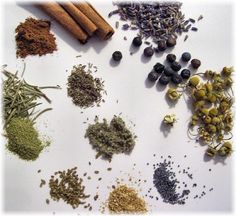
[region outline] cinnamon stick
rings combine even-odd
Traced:
[[[96,25],[98,29],[97,28],[96,34],[98,37],[104,40],[108,39],[109,38],[114,34],[114,30],[106,21],[96,10],[92,5],[86,2],[80,1],[78,2],[74,2],[74,5],[85,15]]]
[[[97,29],[97,26],[86,16],[71,2],[63,2],[61,3],[60,3],[63,7],[74,19],[88,34],[90,36],[92,36]]]
[[[88,36],[82,29],[70,16],[58,3],[54,2],[45,2],[43,3],[39,3],[39,6],[53,18],[59,22],[62,26],[74,35],[74,37],[78,39],[83,44],[87,42]]]

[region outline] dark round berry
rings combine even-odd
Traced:
[[[200,67],[201,63],[201,61],[197,59],[192,59],[191,64],[194,69],[196,69]]]
[[[187,52],[184,52],[181,57],[182,61],[187,62],[191,59],[191,54]]]
[[[163,85],[167,85],[169,83],[170,79],[170,78],[164,75],[163,75],[159,78],[158,82]]]
[[[169,67],[165,67],[164,70],[164,74],[167,76],[172,76],[175,72]]]
[[[113,60],[116,61],[120,61],[122,58],[122,53],[119,51],[115,51],[112,55]]]
[[[176,56],[173,54],[169,54],[166,56],[166,60],[170,63],[174,62],[176,60]]]
[[[172,47],[176,45],[176,39],[172,38],[174,37],[169,37],[166,42],[166,44],[168,47]]]
[[[154,71],[155,69],[155,72],[159,73],[162,73],[165,67],[165,66],[160,63],[156,63],[153,67]]]
[[[142,38],[138,36],[134,38],[132,42],[132,44],[136,47],[137,47],[141,46],[142,42]]]
[[[171,65],[171,68],[175,71],[179,71],[181,69],[181,65],[177,62],[173,62]]]
[[[160,51],[165,51],[167,47],[166,42],[164,41],[160,41],[156,44],[158,44],[158,46],[157,50]]]
[[[181,77],[184,79],[188,79],[189,78],[191,74],[190,70],[186,69],[183,69],[181,72]]]
[[[155,82],[158,78],[159,74],[157,72],[153,71],[151,71],[148,75],[148,80],[152,82]]]
[[[172,78],[171,76],[171,81],[175,84],[180,84],[183,80],[181,76],[177,73],[175,74],[173,74]]]
[[[146,47],[144,50],[144,56],[149,57],[153,56],[154,52],[153,48],[151,47]]]

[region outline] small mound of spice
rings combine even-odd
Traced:
[[[153,176],[153,182],[158,191],[163,199],[164,202],[172,204],[185,204],[185,198],[190,192],[190,190],[188,189],[183,190],[181,194],[176,191],[179,181],[176,179],[174,171],[170,171],[171,167],[171,163],[169,162],[163,161],[165,162],[158,163]]]
[[[116,188],[109,194],[108,203],[109,212],[118,214],[123,213],[143,213],[147,212],[147,209],[145,201],[141,198],[139,197],[137,192],[132,188],[128,187],[125,185],[121,185]]]
[[[15,30],[16,34],[15,38],[16,40],[17,50],[16,54],[18,58],[19,57],[24,58],[29,55],[37,55],[41,56],[50,53],[54,52],[57,48],[54,35],[50,32],[50,27],[51,23],[49,21],[43,20],[38,20],[31,17],[30,17],[25,20],[25,22],[19,24]]]
[[[78,177],[77,171],[77,167],[73,167],[75,168],[65,170],[63,171],[58,171],[54,173],[55,174],[51,176],[50,182],[49,180],[50,193],[51,197],[54,201],[58,201],[61,199],[68,204],[72,206],[73,209],[77,208],[80,205],[84,205],[86,204],[85,199],[86,199],[91,196],[90,195],[86,195],[84,191],[85,190],[85,186],[83,186],[83,179]],[[90,207],[90,203],[85,206]]]
[[[37,131],[34,127],[34,123],[29,119],[23,118],[13,118],[10,122],[6,129],[8,141],[7,148],[12,152],[19,156],[21,159],[28,160],[36,160],[43,149],[44,147],[42,141],[39,139],[39,135]]]
[[[102,99],[102,92],[104,92],[104,85],[102,80],[98,78],[94,78],[92,75],[92,65],[90,64],[89,63],[87,71],[86,69],[86,65],[79,64],[78,66],[74,66],[70,76],[68,78],[68,86],[67,90],[68,92],[68,96],[71,97],[74,104],[82,108],[84,108],[93,107],[96,103],[98,107],[99,106],[101,102],[105,102]]]
[[[97,117],[95,120],[95,124],[92,124],[87,128],[85,136],[89,139],[90,144],[95,148],[98,153],[97,152],[97,157],[101,156],[101,155],[111,161],[113,154],[126,153],[130,153],[133,149],[135,144],[135,140],[136,136],[132,134],[128,128],[126,126],[125,122],[123,121],[121,117],[115,116],[114,116],[110,123],[109,125],[107,121],[108,120],[104,119],[103,118],[103,122],[98,122],[98,121]]]

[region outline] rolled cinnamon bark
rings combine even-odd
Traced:
[[[58,3],[54,2],[45,2],[43,3],[38,3],[39,7],[49,14],[50,16],[56,20],[66,29],[74,35],[74,37],[78,39],[83,44],[87,42],[88,36],[82,29],[70,16]]]
[[[74,19],[88,34],[90,36],[92,36],[97,29],[98,29],[96,25],[86,16],[71,2],[62,2],[60,3],[63,7]]]
[[[114,34],[114,30],[106,21],[96,10],[92,5],[86,2],[82,1],[77,1],[79,2],[74,2],[74,5],[85,15],[95,24],[98,28],[96,32],[96,35],[100,38],[104,40],[108,39],[109,38]]]

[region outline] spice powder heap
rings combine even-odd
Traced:
[[[143,213],[147,212],[146,204],[144,200],[139,197],[138,196],[137,192],[132,188],[130,188],[125,185],[120,185],[122,186],[119,186],[110,193],[108,200],[108,207],[110,212],[115,213]]]
[[[8,139],[8,143],[7,148],[12,152],[18,155],[21,159],[28,160],[33,160],[37,159],[44,146],[43,146],[42,142],[39,138],[38,132],[36,130],[33,123],[30,119],[22,118],[13,118],[10,122],[6,129]]]
[[[82,108],[84,108],[93,107],[96,103],[98,107],[100,103],[100,102],[104,102],[104,100],[102,100],[102,92],[104,91],[104,87],[103,82],[102,80],[98,78],[94,78],[91,73],[92,73],[92,69],[91,71],[92,66],[90,63],[87,70],[86,69],[86,65],[83,65],[79,64],[78,66],[74,66],[70,76],[68,78],[68,96],[71,97],[74,104]]]
[[[37,55],[41,56],[46,54],[51,53],[56,50],[57,50],[57,48],[54,35],[50,33],[50,27],[51,23],[49,21],[43,20],[38,20],[30,17],[25,20],[25,22],[19,24],[15,30],[16,34],[15,39],[16,39],[17,51],[16,53],[17,57],[25,58],[26,56],[31,55]]]
[[[114,116],[110,123],[111,124],[108,124],[106,119],[103,119],[103,122],[99,123],[97,119],[95,119],[95,124],[92,124],[87,128],[85,136],[89,139],[90,144],[95,148],[98,153],[97,156],[98,157],[102,155],[105,159],[111,160],[113,155],[113,154],[126,153],[130,153],[133,149],[135,144],[135,140],[136,136],[132,134],[128,128],[127,128],[125,123],[122,119],[121,117],[115,116]]]
[[[79,205],[83,205],[87,203],[84,200],[91,196],[89,195],[85,195],[84,191],[86,187],[82,185],[83,179],[78,177],[77,171],[77,167],[74,167],[74,168],[62,171],[58,171],[54,173],[55,174],[51,176],[50,182],[49,180],[50,194],[52,199],[56,201],[58,201],[61,199],[72,206],[72,208],[76,209]],[[90,207],[90,204],[88,204],[87,207]]]

